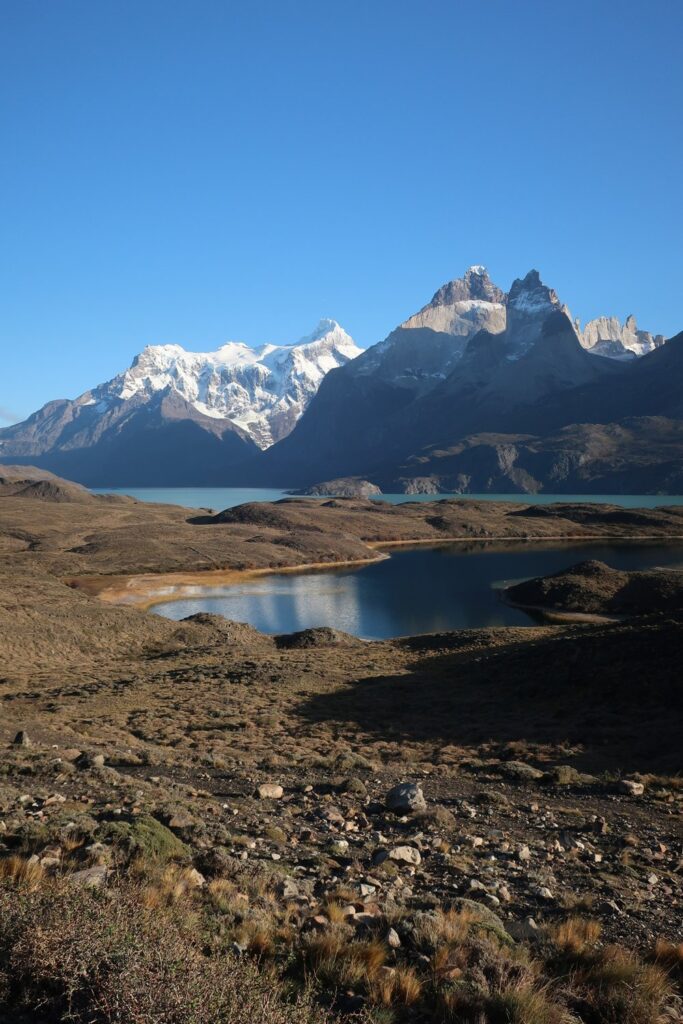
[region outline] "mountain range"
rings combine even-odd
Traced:
[[[280,440],[294,427],[327,373],[354,358],[362,351],[334,320],[323,319],[312,334],[293,345],[251,347],[233,341],[210,353],[190,353],[178,345],[147,346],[123,373],[74,399],[49,402],[25,421],[0,431],[0,461],[31,462],[92,486],[131,486],[224,484],[256,458],[260,450]]]
[[[308,488],[334,478],[368,481],[385,491],[483,493],[544,490],[560,493],[681,493],[683,479],[683,334],[671,339],[638,328],[634,318],[600,317],[582,326],[535,270],[514,281],[507,293],[492,282],[484,266],[472,266],[465,275],[444,285],[423,308],[403,322],[383,341],[362,352],[335,321],[323,320],[314,334],[295,345],[255,349],[233,342],[210,354],[188,353],[179,346],[147,347],[124,373],[75,400],[49,403],[23,423],[0,430],[0,461],[31,462],[90,485],[259,485]]]

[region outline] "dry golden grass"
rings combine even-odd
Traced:
[[[411,1006],[418,1002],[422,993],[423,987],[423,983],[414,968],[410,967],[397,967],[392,975],[393,985],[393,1001],[405,1006]]]
[[[418,1003],[423,993],[424,983],[414,968],[406,965],[393,968],[383,968],[370,982],[368,988],[370,1002],[374,1005],[387,1008],[411,1007]]]
[[[423,918],[418,927],[414,929],[413,938],[416,947],[428,954],[442,946],[448,949],[463,945],[468,939],[472,930],[482,926],[482,916],[469,909],[459,909],[452,908],[445,910],[439,908],[427,917]]]
[[[672,999],[674,990],[666,971],[656,965],[644,963],[633,952],[611,944],[592,957],[588,952],[584,966],[578,960],[571,978],[570,993],[581,1007],[585,1007],[590,1020],[613,1022],[617,1024],[659,1024],[665,1007]]]
[[[573,957],[582,956],[595,947],[599,941],[602,933],[602,925],[597,921],[575,917],[571,917],[566,920],[549,928],[549,934],[552,941],[561,953]]]
[[[17,855],[13,855],[8,857],[0,859],[0,879],[22,884],[32,889],[38,888],[46,873],[39,861]]]
[[[653,958],[656,964],[663,969],[673,974],[677,974],[683,976],[683,942],[679,943],[673,943],[659,938],[656,943]]]
[[[326,903],[323,908],[323,912],[330,922],[332,924],[340,924],[344,922],[347,916],[344,912],[344,906],[336,900],[333,900]]]

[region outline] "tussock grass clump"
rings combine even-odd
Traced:
[[[551,939],[558,950],[564,955],[570,957],[583,957],[596,947],[602,932],[602,927],[599,922],[575,917],[571,917],[549,929],[550,931]]]
[[[304,966],[320,984],[334,991],[350,987],[368,992],[384,968],[390,951],[386,944],[378,939],[372,938],[366,941],[352,940],[349,930],[341,926],[333,926],[324,932],[307,936],[302,951]]]
[[[40,1008],[45,1020],[68,1020],[74,1024],[244,1024],[325,1024],[329,1018],[304,995],[287,1001],[284,988],[274,975],[262,972],[248,959],[206,957],[200,945],[171,911],[151,910],[144,905],[134,884],[107,891],[84,890],[61,879],[33,889],[7,880],[0,884],[0,1020],[23,1009]]]
[[[587,1024],[656,1024],[660,1021],[666,1004],[673,994],[672,987],[666,973],[657,966],[644,963],[629,951],[619,947],[606,947],[601,957],[584,972],[578,972],[572,982],[573,1003]]]
[[[22,884],[30,888],[37,888],[43,879],[45,872],[39,861],[17,855],[12,855],[0,859],[0,882],[7,881]]]
[[[549,929],[548,935],[553,948],[546,959],[545,970],[563,980],[566,1002],[585,1024],[658,1024],[667,1005],[671,1005],[676,995],[667,970],[672,963],[657,962],[647,963],[630,950],[614,945],[600,946],[601,927],[597,922],[571,918]],[[664,946],[660,945],[660,958],[664,960]]]
[[[410,1007],[419,1002],[424,990],[424,981],[413,967],[407,966],[385,969],[373,978],[370,983],[369,989],[372,1002],[383,1007]]]
[[[657,940],[652,958],[659,967],[666,971],[672,976],[676,976],[683,981],[683,942],[679,943],[674,943],[660,939]]]

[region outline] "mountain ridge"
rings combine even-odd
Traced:
[[[466,466],[455,479],[488,479],[485,466],[503,460],[516,487],[537,489],[561,478],[547,448],[565,444],[558,431],[576,427],[573,457],[586,438],[585,425],[613,423],[611,451],[620,437],[619,462],[625,462],[627,437],[636,450],[639,439],[632,429],[616,430],[620,421],[640,419],[661,457],[661,480],[677,479],[672,430],[662,430],[660,419],[683,420],[682,374],[677,345],[638,328],[634,318],[599,317],[582,327],[536,269],[515,280],[507,293],[492,282],[484,266],[477,265],[435,291],[430,301],[374,346],[362,351],[335,321],[322,320],[313,334],[292,346],[262,346],[256,350],[234,341],[211,353],[188,353],[179,346],[146,347],[125,372],[74,400],[50,402],[22,424],[0,430],[0,461],[29,461],[91,485],[246,485],[308,487],[324,480],[360,477],[372,482],[400,481],[402,487],[442,487],[446,477],[453,487],[453,472],[438,472],[434,451],[458,451]],[[405,468],[425,461],[434,468],[430,480],[411,483]],[[466,439],[486,435],[511,439],[493,445],[471,444]],[[528,466],[516,472],[525,460],[551,467],[537,475]],[[521,436],[533,439],[534,457],[518,440]],[[657,487],[657,469],[651,465],[650,484]],[[471,464],[476,455],[483,460],[479,470]]]

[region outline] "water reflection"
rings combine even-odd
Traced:
[[[587,558],[600,559],[620,569],[650,568],[654,566],[683,567],[683,546],[657,544],[587,544],[579,545],[511,543],[499,544],[475,542],[465,545],[459,544],[395,551],[390,558],[368,566],[294,574],[277,574],[236,586],[207,588],[190,599],[157,605],[154,611],[177,620],[200,611],[213,612],[237,621],[244,621],[267,633],[289,632],[320,625],[330,626],[369,639],[473,627],[533,624],[528,615],[501,602],[497,588],[503,583],[559,571]]]

